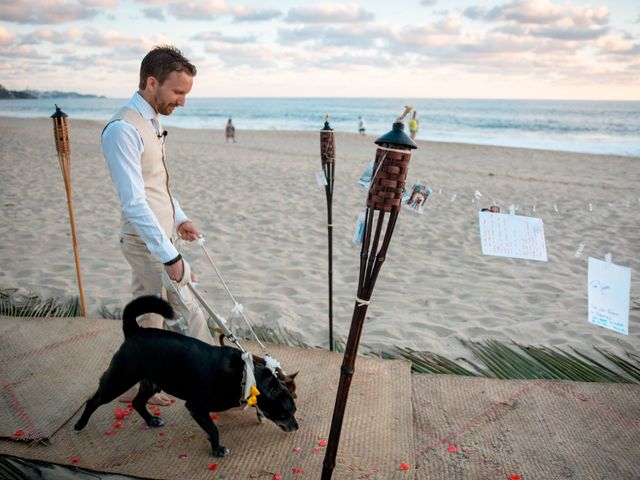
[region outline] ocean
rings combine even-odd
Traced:
[[[445,99],[418,99],[409,101],[418,113],[420,128],[417,138],[423,140],[517,147],[640,157],[640,102],[604,101]],[[323,127],[325,114],[330,115],[330,124],[336,131],[357,132],[358,117],[362,116],[369,134],[378,135],[387,132],[407,102],[400,99],[380,98],[188,98],[186,107],[163,119],[163,125],[202,129],[223,129],[228,118],[232,117],[238,134],[246,130],[277,130],[316,131]],[[2,116],[30,118],[52,115],[55,102],[72,118],[105,121],[127,100],[108,98],[60,98],[28,100],[4,100],[0,102]]]

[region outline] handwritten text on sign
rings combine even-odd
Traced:
[[[482,253],[485,255],[500,256],[543,261],[547,261],[547,254],[542,220],[537,218],[480,211],[479,216],[480,230]]]
[[[588,270],[588,319],[591,323],[628,335],[628,327],[630,292],[631,272],[629,268],[620,266],[589,257]]]

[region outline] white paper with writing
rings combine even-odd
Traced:
[[[588,321],[593,324],[601,326],[623,334],[628,335],[628,325],[630,298],[631,269],[589,257],[588,262]]]
[[[547,261],[547,255],[543,224],[542,219],[530,217],[480,211],[479,217],[482,254],[486,255],[499,256],[542,261]]]

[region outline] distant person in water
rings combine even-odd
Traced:
[[[232,118],[229,118],[225,128],[226,142],[228,142],[230,138],[231,139],[232,139],[234,143],[236,142],[235,137],[235,127],[232,122]]]
[[[359,116],[358,119],[359,121],[358,126],[358,130],[361,135],[364,135],[366,131],[366,127],[363,119],[362,116]]]
[[[413,111],[413,115],[408,124],[410,133],[410,138],[414,140],[416,136],[419,129],[419,121],[416,117],[417,115],[417,111]]]

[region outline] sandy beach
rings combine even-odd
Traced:
[[[621,354],[625,349],[640,355],[640,310],[630,310],[628,337],[587,323],[587,257],[602,259],[610,252],[615,263],[632,269],[631,306],[639,302],[638,277],[640,270],[640,159],[446,143],[418,142],[419,149],[413,153],[407,184],[422,181],[434,190],[422,215],[403,210],[371,301],[362,339],[363,349],[389,349],[394,345],[439,353],[451,358],[470,354],[456,338],[513,340],[532,345],[572,346],[588,353],[594,344]],[[254,324],[283,327],[310,345],[327,347],[327,238],[325,192],[316,184],[315,173],[320,171],[318,132],[237,131],[237,143],[225,143],[224,131],[169,128],[166,147],[175,194],[185,211],[205,234],[206,244],[230,288]],[[0,230],[0,286],[56,295],[77,295],[76,280],[65,193],[49,120],[0,118],[0,199],[2,207]],[[72,180],[81,263],[89,316],[96,317],[100,306],[123,307],[130,297],[130,272],[118,246],[119,204],[100,149],[101,123],[71,120]],[[350,245],[356,220],[365,202],[366,191],[356,183],[375,152],[374,137],[338,132],[334,205],[334,316],[336,337],[346,338],[356,294],[360,248]],[[507,213],[511,204],[517,205],[519,214],[543,219],[548,263],[481,255],[478,209],[496,203]],[[199,277],[199,288],[217,310],[231,319],[233,306],[199,248],[189,245],[183,252]]]

